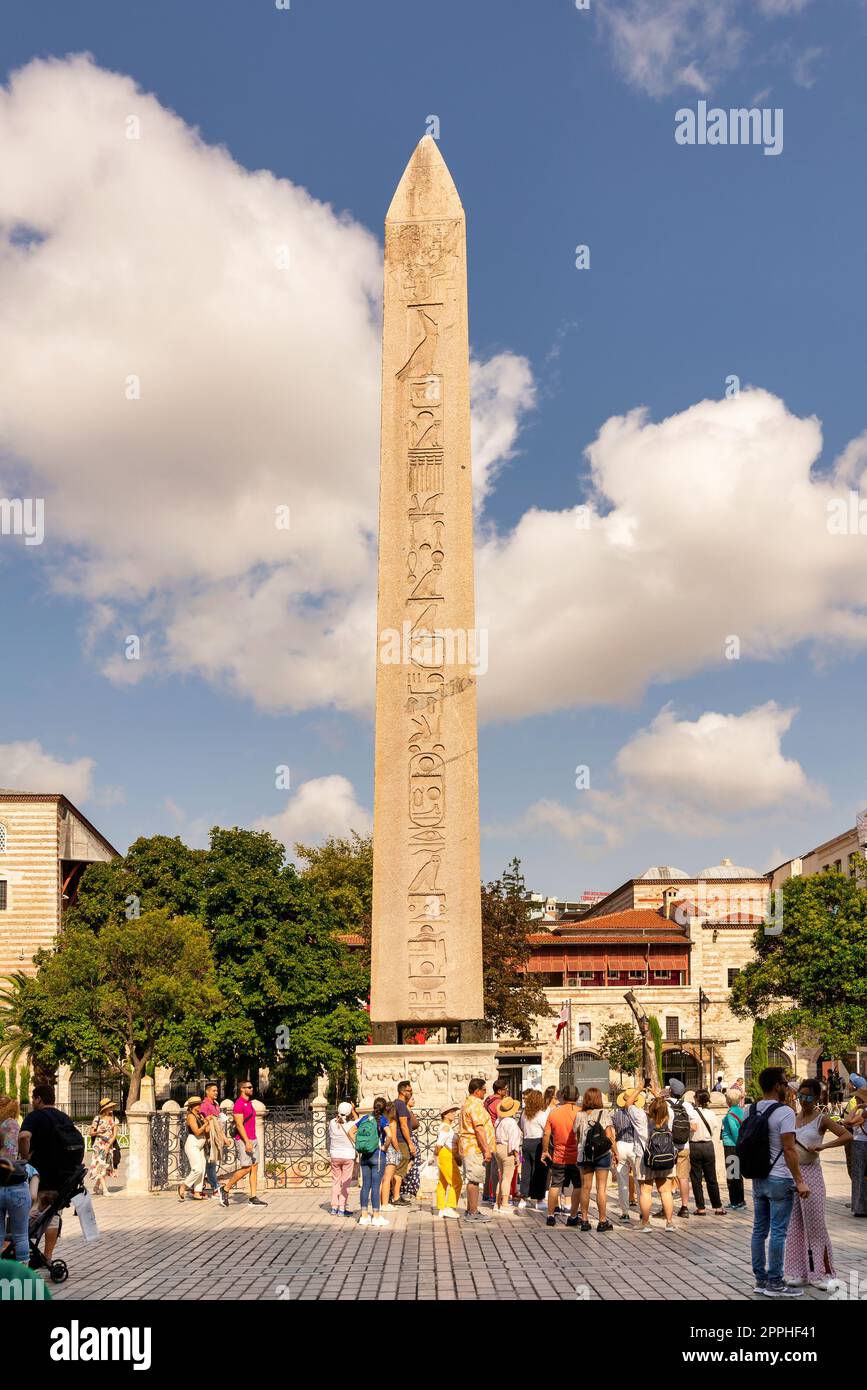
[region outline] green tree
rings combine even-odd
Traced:
[[[202,908],[227,1006],[215,1041],[224,1066],[237,1071],[281,1061],[290,1074],[312,1073],[337,1064],[337,1057],[348,1067],[356,1045],[366,1041],[371,1027],[363,1006],[369,990],[366,964],[339,939],[345,927],[339,900],[315,874],[309,880],[285,862],[284,847],[267,832],[213,829],[206,859]]]
[[[24,1067],[21,1072],[19,1080],[19,1092],[18,1096],[19,1104],[25,1113],[30,1109],[31,1087],[31,1076],[29,1067]]]
[[[650,1034],[653,1044],[658,1079],[661,1086],[663,1079],[663,1038],[661,1026],[658,1019],[654,1016],[649,1016],[648,1022]]]
[[[190,849],[178,837],[158,836],[140,838],[133,843],[124,857],[105,863],[90,864],[82,878],[75,905],[67,911],[64,921],[65,929],[81,926],[99,931],[107,922],[120,922],[152,910],[166,910],[172,915],[198,915],[207,851]]]
[[[531,955],[529,937],[532,927],[530,895],[527,891],[518,858],[513,859],[499,879],[482,886],[481,899],[484,998],[485,1020],[495,1031],[524,1040],[532,1038],[535,1019],[553,1014],[542,987],[527,969]]]
[[[763,1023],[756,1021],[753,1026],[752,1034],[750,1064],[751,1078],[747,1088],[748,1097],[752,1100],[760,1099],[762,1094],[759,1082],[759,1076],[769,1064],[769,1053],[767,1029]]]
[[[299,872],[304,881],[315,890],[321,900],[328,903],[336,921],[344,933],[361,935],[369,945],[371,924],[373,847],[372,836],[364,837],[353,831],[349,839],[331,837],[321,846],[309,846],[298,843],[294,846],[295,852],[304,863]]]
[[[190,1067],[207,1049],[209,1034],[221,1004],[207,933],[199,921],[189,917],[172,917],[166,910],[152,910],[135,919],[109,923],[98,932],[79,926],[63,930],[53,950],[36,953],[37,972],[19,991],[20,1029],[37,1040],[41,1062],[54,1067],[63,1062],[75,1067],[96,1064],[129,1076],[129,1104],[138,1099],[141,1080],[149,1063]]]
[[[855,878],[832,872],[789,879],[783,888],[782,913],[767,929],[759,928],[754,939],[755,957],[735,979],[729,998],[735,1015],[757,1019],[766,1025],[768,1042],[780,1048],[789,1036],[808,1038],[832,1056],[839,1056],[867,1039],[867,971],[867,890],[863,855],[857,857]]]
[[[607,1025],[602,1031],[599,1042],[599,1052],[619,1074],[621,1086],[624,1072],[635,1075],[641,1064],[642,1056],[641,1039],[634,1026],[626,1021]]]

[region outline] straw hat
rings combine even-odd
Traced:
[[[640,1088],[633,1088],[622,1091],[616,1098],[616,1104],[618,1108],[626,1108],[631,1105],[635,1105],[642,1110],[645,1106],[645,1096],[644,1091]]]
[[[98,1112],[99,1114],[108,1109],[112,1109],[116,1108],[116,1103],[111,1098],[105,1097],[99,1101]]]
[[[202,1098],[198,1096],[192,1096],[187,1099],[186,1105],[186,1109],[190,1109],[197,1105],[202,1104]]]
[[[506,1096],[500,1103],[497,1112],[497,1118],[505,1118],[515,1114],[520,1108],[518,1101],[510,1096]]]
[[[450,1102],[441,1109],[440,1114],[442,1119],[448,1114],[461,1110],[461,1104],[454,1102]]]

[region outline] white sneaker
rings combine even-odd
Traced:
[[[455,1208],[444,1208],[439,1212],[440,1218],[459,1219],[460,1215],[459,1211]]]
[[[547,1215],[547,1200],[542,1200],[537,1202],[536,1207],[537,1211],[543,1212]]]
[[[391,1223],[379,1214],[373,1217],[370,1223],[372,1227],[389,1227]]]
[[[526,1200],[522,1199],[518,1202],[518,1207],[517,1209],[522,1211],[526,1209],[527,1205]]]
[[[677,1228],[675,1226],[672,1222],[668,1221],[665,1225],[665,1232],[675,1232]]]
[[[358,1222],[359,1226],[369,1226],[372,1224],[371,1217],[368,1212],[363,1212]]]
[[[840,1281],[830,1275],[816,1280],[809,1281],[809,1287],[826,1292],[832,1292],[840,1287]]]

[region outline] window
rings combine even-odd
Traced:
[[[679,1041],[680,1037],[680,1023],[679,1016],[666,1016],[665,1020],[666,1032],[665,1036],[667,1041]]]
[[[656,980],[667,980],[672,972],[665,970],[652,970],[652,978]]]
[[[739,968],[728,968],[727,973],[727,982],[728,988],[731,988],[737,976],[741,973]]]
[[[841,873],[842,871],[842,860],[837,859],[834,866],[836,872]]]
[[[591,1022],[579,1022],[577,1032],[577,1041],[587,1043],[591,1042]]]
[[[7,880],[0,880],[0,910],[7,910]]]
[[[854,852],[848,854],[848,871],[850,877],[855,877],[855,862],[856,856]]]
[[[594,972],[589,970],[579,970],[577,973],[579,979],[585,980],[594,978]]]
[[[4,824],[0,823],[0,854],[5,853],[7,848],[7,832]],[[853,856],[850,856],[850,861],[851,859]]]
[[[645,977],[645,973],[642,971],[631,971],[627,972],[629,980],[638,981],[644,981]]]

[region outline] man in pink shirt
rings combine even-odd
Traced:
[[[259,1207],[268,1205],[257,1196],[257,1181],[259,1157],[259,1146],[256,1134],[256,1114],[252,1102],[253,1085],[249,1080],[240,1083],[238,1100],[234,1104],[233,1112],[236,1131],[235,1145],[237,1165],[237,1171],[224,1183],[227,1191],[246,1176],[249,1176],[249,1204]]]

